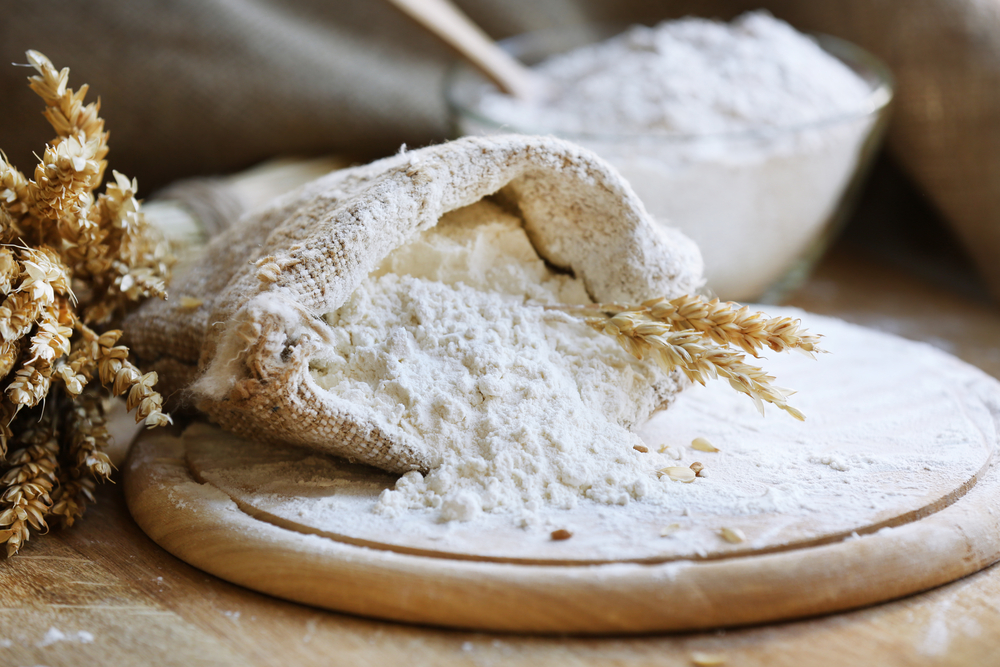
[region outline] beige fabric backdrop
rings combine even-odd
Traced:
[[[183,176],[234,171],[276,154],[346,152],[363,159],[388,154],[404,142],[414,146],[444,139],[449,129],[440,91],[450,55],[381,0],[153,0],[66,2],[0,0],[0,63],[23,62],[25,48],[41,49],[59,65],[72,65],[75,83],[87,81],[102,98],[112,138],[111,166],[137,176],[145,192]],[[890,149],[958,231],[997,295],[1000,284],[1000,170],[1000,0],[762,0],[654,1],[638,0],[459,0],[459,4],[494,36],[501,37],[526,30],[593,20],[651,21],[688,13],[724,17],[762,5],[802,29],[832,33],[863,45],[889,62],[899,81],[898,101],[889,136]],[[24,87],[25,69],[0,65],[0,148],[25,169],[48,134],[36,100]]]

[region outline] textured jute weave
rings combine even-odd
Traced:
[[[126,322],[127,339],[144,367],[159,371],[164,392],[187,398],[228,430],[258,439],[305,445],[395,471],[427,467],[419,452],[387,436],[352,404],[319,388],[309,374],[309,357],[331,341],[331,328],[319,317],[338,308],[386,255],[445,214],[496,193],[519,212],[529,236],[542,258],[582,279],[591,297],[603,301],[640,300],[659,295],[675,296],[695,290],[701,283],[701,262],[696,246],[682,235],[656,228],[627,183],[596,156],[572,144],[549,138],[505,136],[462,140],[405,153],[367,165],[330,174],[243,218],[208,244],[203,256],[171,285],[171,301],[149,302]],[[678,390],[677,377],[653,391],[665,394]]]

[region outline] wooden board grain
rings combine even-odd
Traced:
[[[911,447],[938,462],[940,475],[929,465],[896,467],[890,474],[862,466],[861,475],[843,479],[874,488],[861,498],[872,507],[843,525],[844,496],[835,488],[824,496],[807,484],[813,502],[784,510],[767,505],[743,518],[751,539],[739,545],[713,546],[697,553],[659,537],[640,502],[638,522],[628,508],[599,509],[607,523],[576,518],[585,535],[560,544],[478,522],[432,534],[386,525],[371,511],[374,500],[393,478],[344,464],[309,461],[303,469],[281,467],[312,455],[256,446],[202,424],[181,437],[149,435],[135,447],[128,469],[126,495],[136,521],[155,541],[191,564],[255,590],[324,607],[388,619],[453,627],[539,633],[622,633],[719,627],[802,617],[871,604],[929,588],[969,574],[1000,558],[1000,515],[996,510],[1000,474],[995,465],[1000,384],[945,354],[906,343],[863,331],[850,331],[870,342],[839,360],[848,367],[813,384],[840,399],[810,432],[817,442],[834,442],[845,457],[855,444],[889,457],[905,457]],[[684,433],[693,418],[699,429],[740,418],[727,393],[699,408],[708,421],[699,422],[682,408],[667,412],[670,433]],[[895,355],[907,374],[897,377],[884,366],[870,387],[851,387],[851,376],[867,377],[861,370],[865,354]],[[353,520],[332,531],[295,494],[321,488],[320,500]],[[751,454],[718,490],[741,483],[753,489],[782,471],[757,471]],[[690,525],[719,545],[717,516]],[[763,442],[784,447],[782,422],[767,427]],[[261,490],[260,471],[290,486],[277,495],[272,484]],[[444,549],[432,544],[463,531],[465,536]],[[868,424],[862,432],[843,431],[852,418]],[[711,515],[712,494],[694,514]],[[745,428],[727,431],[752,441]],[[618,541],[617,551],[593,546]],[[783,489],[795,495],[794,478]],[[830,457],[808,457],[819,465]]]
[[[719,560],[670,562],[659,564],[618,563],[593,566],[529,565],[431,558],[362,547],[282,528],[249,516],[219,489],[196,482],[184,461],[183,439],[151,434],[134,447],[124,488],[132,514],[151,539],[187,562],[230,581],[266,593],[322,607],[393,620],[457,627],[536,633],[640,633],[737,625],[808,616],[867,605],[933,587],[979,570],[1000,558],[1000,513],[996,512],[1000,470],[992,464],[979,483],[954,504],[918,521],[838,543],[757,556]]]

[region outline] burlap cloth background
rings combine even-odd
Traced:
[[[235,171],[277,154],[352,153],[362,160],[391,153],[403,142],[420,145],[445,138],[449,127],[440,91],[450,55],[380,0],[148,0],[41,3],[24,0],[0,2],[0,63],[23,62],[26,48],[41,49],[59,65],[71,65],[76,83],[87,81],[102,95],[112,139],[111,165],[139,178],[145,192],[181,177]],[[898,97],[888,139],[891,150],[957,230],[997,295],[1000,291],[1000,163],[1000,0],[728,0],[656,2],[637,0],[458,0],[458,4],[495,37],[546,27],[590,21],[652,21],[689,13],[727,18],[740,11],[764,6],[801,29],[830,33],[858,43],[886,60],[898,79]],[[24,89],[25,70],[0,65],[0,145],[18,165],[32,165],[31,153],[49,136],[35,99]]]

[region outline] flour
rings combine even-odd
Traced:
[[[747,13],[730,24],[695,18],[666,22],[652,28],[639,25],[608,41],[548,58],[533,69],[542,79],[539,96],[526,101],[492,91],[484,92],[478,108],[491,118],[506,121],[517,127],[593,135],[662,132],[706,134],[800,125],[863,110],[871,88],[844,64],[824,52],[815,42],[764,12]]]
[[[43,648],[61,642],[81,643],[86,644],[93,643],[95,637],[92,633],[85,631],[81,631],[65,633],[53,626],[49,628],[44,636],[35,646],[39,648]]]
[[[271,203],[212,240],[200,260],[174,281],[175,300],[148,302],[124,324],[137,357],[173,389],[185,385],[184,399],[226,430],[274,444],[297,444],[397,473],[430,469],[432,461],[423,457],[421,441],[398,428],[380,429],[371,408],[322,389],[310,376],[309,361],[343,356],[330,348],[336,335],[321,315],[338,310],[391,252],[436,225],[445,214],[495,195],[517,212],[540,257],[580,280],[587,293],[600,300],[640,302],[660,295],[672,298],[691,293],[703,284],[698,247],[680,233],[657,229],[630,187],[608,164],[589,151],[559,139],[510,135],[494,138],[467,138],[394,155],[367,165],[335,172]],[[676,384],[667,380],[652,387],[656,398],[664,400],[677,391]],[[494,381],[482,372],[483,395]],[[193,311],[184,296],[197,297]]]
[[[337,339],[328,354],[310,360],[316,384],[371,411],[369,417],[385,431],[410,438],[431,463],[431,473],[408,472],[381,498],[376,511],[392,514],[426,506],[438,510],[439,519],[469,521],[484,511],[523,514],[527,522],[541,506],[572,508],[582,498],[621,506],[646,495],[658,484],[653,471],[667,464],[662,456],[634,450],[642,441],[628,429],[644,421],[676,387],[674,379],[651,364],[634,360],[612,341],[562,313],[541,309],[543,303],[589,303],[581,281],[549,269],[534,250],[518,219],[486,201],[445,216],[437,226],[389,256],[338,311],[325,316]]]
[[[638,26],[608,41],[548,58],[534,68],[543,83],[538,96],[526,101],[504,95],[489,86],[474,93],[469,104],[486,123],[469,114],[460,118],[461,130],[468,134],[488,134],[498,130],[557,134],[589,147],[611,162],[633,186],[651,214],[693,238],[704,252],[708,285],[726,299],[755,299],[780,278],[820,235],[856,167],[863,143],[876,121],[873,111],[888,100],[886,91],[879,97],[871,84],[804,35],[766,13],[754,11],[729,24],[693,18],[663,23],[653,28]]]
[[[925,497],[924,481],[903,489],[865,481],[911,469],[927,482],[963,460],[963,475],[976,456],[968,423],[944,417],[954,409],[951,390],[940,385],[936,354],[912,350],[900,369],[897,338],[886,340],[824,320],[817,325],[838,363],[781,355],[766,361],[781,382],[803,391],[795,397],[810,419],[805,424],[777,415],[762,420],[751,401],[720,382],[690,390],[703,398],[680,397],[676,407],[645,423],[662,400],[678,387],[654,364],[634,359],[609,338],[542,304],[589,302],[580,281],[552,270],[539,258],[517,218],[487,201],[447,214],[437,225],[388,256],[337,311],[324,315],[335,337],[324,353],[310,360],[310,371],[318,386],[368,412],[364,416],[395,439],[407,439],[430,464],[428,473],[407,472],[379,494],[372,511],[389,519],[490,524],[492,515],[520,526],[545,526],[556,513],[578,509],[637,505],[633,517],[682,516],[691,527],[705,514],[743,518],[779,515],[800,523],[830,501],[844,505],[844,528],[855,529],[857,517],[847,507],[867,515],[875,508]],[[260,479],[293,479],[300,493],[328,495],[355,483],[352,478],[284,472],[284,468],[260,467]],[[659,468],[703,463],[709,475],[686,485],[656,474]],[[906,385],[912,396],[933,396],[934,410],[924,400],[918,416],[892,388]],[[705,437],[722,452],[699,452],[690,447],[694,438]],[[700,537],[689,544],[698,553],[713,548]],[[916,423],[927,424],[919,443],[912,435]],[[318,471],[322,458],[312,457],[305,469]],[[717,540],[717,531],[702,527],[707,539]]]
[[[452,452],[442,467],[450,470],[453,488],[438,500],[429,490],[434,476],[396,476],[299,448],[283,448],[228,436],[207,427],[185,436],[187,457],[200,477],[266,517],[279,517],[283,525],[305,526],[304,531],[419,551],[508,560],[678,559],[725,554],[734,547],[718,537],[721,528],[741,529],[754,549],[779,548],[805,541],[872,532],[893,517],[907,516],[952,500],[996,454],[999,384],[988,376],[929,346],[797,310],[773,308],[771,314],[801,318],[807,328],[825,333],[824,344],[833,353],[817,362],[800,355],[774,355],[765,362],[781,384],[798,389],[794,401],[808,416],[802,423],[771,410],[762,418],[751,402],[721,381],[692,387],[635,431],[650,451],[634,459],[651,465],[637,471],[615,463],[607,469],[622,477],[644,475],[645,494],[639,499],[620,483],[628,503],[622,506],[592,499],[579,489],[563,488],[578,500],[570,510],[539,493],[530,509],[511,478],[490,480],[487,468],[459,467],[460,452]],[[656,477],[655,468],[701,462],[710,474],[687,484]],[[550,479],[559,451],[541,449],[528,469],[533,479]],[[478,505],[489,487],[513,498],[509,504],[488,509]],[[570,450],[584,468],[599,468],[600,455],[581,448]],[[719,452],[701,452],[690,446],[696,437],[708,439]],[[548,534],[559,527],[574,533],[571,540],[555,543]],[[923,553],[951,542],[944,536],[921,547]],[[469,442],[468,462],[485,460]],[[469,516],[469,521],[442,521],[442,511],[449,517]],[[657,451],[666,444],[677,457]]]
[[[849,457],[843,457],[832,455],[811,455],[808,460],[812,463],[816,463],[829,466],[831,469],[844,472],[854,469],[865,469],[884,462],[878,458],[870,455],[853,455]]]

